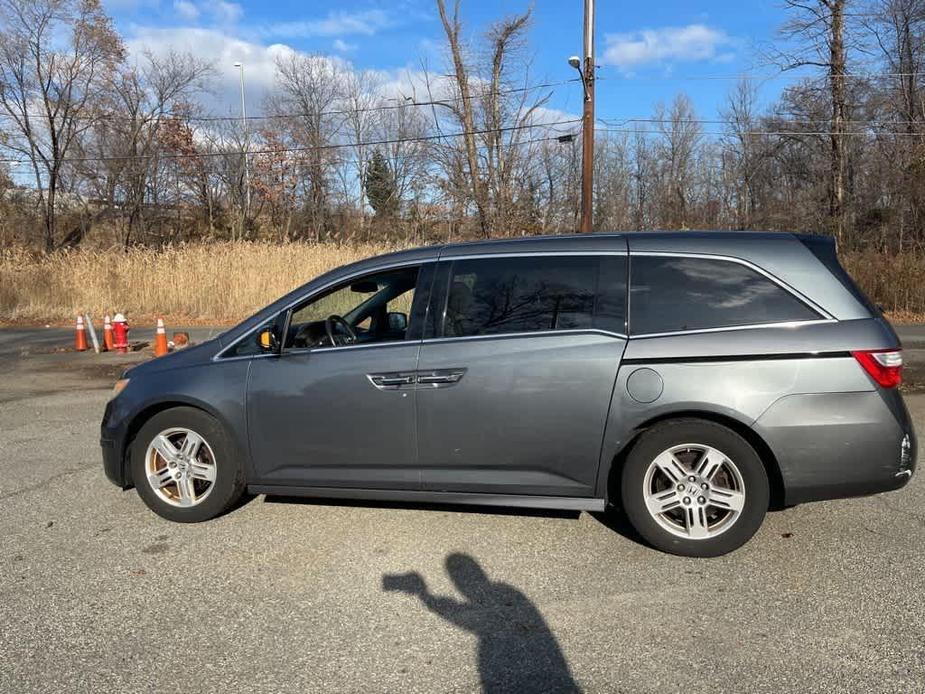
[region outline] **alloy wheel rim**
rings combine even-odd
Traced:
[[[646,509],[659,526],[673,535],[686,539],[703,540],[718,536],[732,527],[743,511],[746,498],[745,484],[741,472],[732,460],[716,448],[704,444],[686,443],[666,449],[649,464],[643,482],[643,493]]]
[[[213,452],[206,439],[193,430],[182,427],[172,427],[161,432],[152,439],[145,454],[145,472],[148,483],[160,500],[173,506],[188,508],[200,504],[208,497],[215,485],[216,473],[216,464]]]

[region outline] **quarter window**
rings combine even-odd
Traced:
[[[742,264],[724,260],[683,257],[651,256],[633,256],[631,263],[630,325],[633,335],[819,319],[820,315],[789,292],[763,275]]]
[[[626,256],[576,256],[572,257],[534,256],[465,260],[455,261],[451,268],[443,335],[451,337],[580,329],[597,329],[625,333],[626,299]]]

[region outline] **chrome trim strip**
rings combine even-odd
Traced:
[[[218,355],[213,356],[210,361],[214,362],[219,361],[222,363],[244,360],[273,357],[279,357],[280,355],[276,353],[258,353],[260,354],[246,355],[242,355],[218,359]],[[232,345],[229,345],[230,348]],[[224,352],[223,348],[222,352]]]
[[[827,324],[839,322],[835,319],[817,319],[819,320],[795,321],[791,321],[774,323],[756,324],[687,330],[665,332],[659,333],[647,333],[635,335],[631,335],[629,339],[635,340],[640,339],[710,333],[773,328],[794,328],[808,325]]]
[[[423,339],[423,344],[427,344],[454,341],[462,341],[483,340],[501,338],[522,338],[552,336],[561,336],[589,334],[606,336],[624,340],[628,340],[627,335],[599,329],[571,329],[567,330],[549,330],[530,332],[518,332],[463,336],[453,336]]]
[[[347,282],[354,278],[369,274],[387,271],[403,267],[416,266],[422,266],[426,264],[439,262],[439,256],[428,259],[408,260],[384,265],[376,268],[367,268],[331,281],[312,291],[302,295],[279,310],[276,315],[289,310],[301,302],[339,284]],[[259,323],[251,329],[234,340],[212,357],[212,361],[221,360],[223,354],[260,328],[264,323]],[[227,359],[250,358],[257,356],[277,356],[276,355],[243,355],[239,357],[230,357]],[[281,350],[281,354],[288,350]]]

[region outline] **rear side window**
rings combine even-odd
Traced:
[[[582,329],[598,329],[623,334],[626,330],[626,256],[535,256],[463,260],[454,262],[450,272],[443,335],[449,337]]]
[[[631,263],[630,323],[633,334],[644,334],[810,320],[820,318],[819,314],[807,306],[792,294],[763,275],[744,265],[732,261],[674,256],[633,256]]]

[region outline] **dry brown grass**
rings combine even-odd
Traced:
[[[295,287],[333,267],[394,249],[383,245],[286,244],[229,242],[223,243],[181,245],[160,250],[146,249],[98,251],[84,250],[62,252],[43,257],[16,250],[0,251],[0,323],[68,322],[79,311],[88,311],[97,317],[106,312],[120,311],[139,322],[161,314],[176,324],[183,322],[223,323],[237,321]],[[875,301],[886,309],[892,319],[902,322],[925,320],[925,254],[895,256],[873,252],[852,252],[842,257],[846,267]]]
[[[375,245],[357,246],[228,242],[177,246],[159,250],[147,249],[100,251],[66,251],[44,257],[13,250],[0,251],[0,321],[21,323],[69,321],[77,312],[89,311],[94,316],[120,311],[139,320],[162,314],[176,322],[220,322],[237,321],[306,281],[334,267],[392,249]]]

